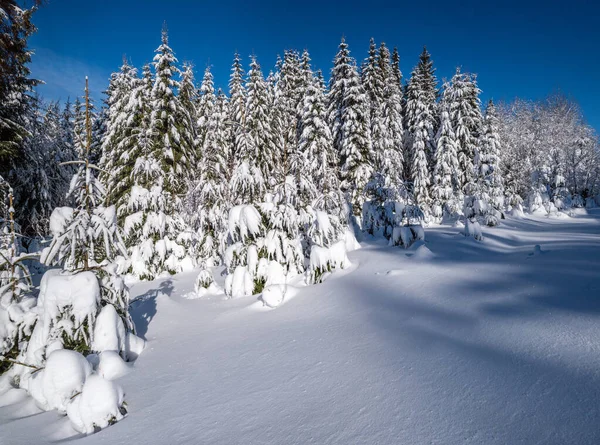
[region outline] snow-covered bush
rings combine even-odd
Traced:
[[[58,349],[49,354],[44,367],[37,371],[29,374],[21,380],[21,384],[33,398],[38,406],[46,411],[55,409],[62,413],[66,413],[67,408],[73,397],[80,393],[86,380],[93,370],[92,366],[84,356],[75,351],[64,349]]]
[[[389,245],[394,246],[401,246],[408,249],[416,240],[424,240],[425,236],[422,223],[424,218],[423,213],[419,207],[415,205],[408,205],[398,202],[395,207],[395,223],[392,235],[389,241]]]
[[[309,265],[307,269],[307,281],[310,283],[319,283],[325,280],[330,273],[337,269],[343,269],[349,267],[351,264],[347,256],[345,240],[341,240],[327,247],[316,245],[312,246],[310,256]]]
[[[197,297],[201,297],[208,294],[216,294],[222,292],[222,290],[214,281],[212,273],[206,269],[201,270],[196,279],[195,286],[195,292]]]
[[[86,380],[79,394],[67,406],[66,412],[73,426],[80,432],[86,434],[90,434],[115,423],[123,418],[127,412],[124,401],[124,394],[123,390],[119,385],[96,374],[92,374]]]
[[[297,226],[298,214],[292,206],[283,204],[275,204],[272,200],[259,204],[260,212],[256,207],[249,205],[242,205],[234,207],[230,212],[229,221],[229,235],[231,243],[225,254],[225,263],[228,272],[225,289],[226,293],[231,296],[239,296],[260,293],[265,285],[285,283],[288,276],[296,275],[304,271],[304,256]]]

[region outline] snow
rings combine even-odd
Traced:
[[[123,389],[118,385],[97,375],[91,375],[86,381],[80,394],[69,405],[67,409],[67,414],[76,429],[82,433],[89,434],[106,427],[110,424],[120,420],[125,416],[122,410],[124,394]]]
[[[467,444],[600,444],[600,410],[598,406],[600,335],[600,209],[588,209],[589,214],[566,219],[550,219],[545,216],[506,217],[499,226],[486,229],[484,242],[474,242],[461,234],[462,228],[436,224],[427,228],[427,239],[405,250],[368,238],[361,249],[347,254],[354,267],[337,272],[320,285],[298,287],[296,296],[273,309],[256,310],[257,296],[228,299],[221,295],[189,300],[181,297],[193,291],[198,271],[133,285],[131,310],[139,334],[148,344],[130,372],[114,381],[127,389],[128,418],[84,439],[54,412],[39,413],[17,389],[0,396],[0,443],[13,445],[48,444],[71,438],[70,444],[187,444],[191,443],[258,444]],[[119,405],[118,394],[111,385],[109,409]],[[434,254],[425,261],[416,259],[417,252],[428,252]],[[538,244],[542,255],[530,255]],[[220,286],[224,277],[214,274]]]
[[[29,380],[26,384],[27,388],[39,407],[45,410],[51,410],[55,409],[61,412],[66,412],[67,406],[70,402],[72,397],[80,392],[87,378],[92,373],[92,365],[86,360],[84,356],[75,351],[70,350],[60,349],[52,352],[48,356],[44,369],[29,376]]]
[[[125,341],[126,333],[125,328],[121,319],[113,305],[107,303],[102,309],[97,317],[94,329],[94,337],[92,347],[95,352],[112,351],[125,351]]]
[[[33,330],[25,358],[27,363],[41,365],[44,356],[48,356],[51,350],[61,347],[60,333],[63,329],[69,332],[73,329],[80,328],[86,321],[90,326],[96,315],[97,307],[100,301],[100,289],[98,281],[93,272],[83,272],[75,274],[64,273],[56,269],[51,269],[45,273],[41,280],[40,291],[36,307],[31,310],[39,316],[38,320]],[[71,316],[63,316],[67,313]]]
[[[283,285],[271,285],[265,287],[261,295],[261,300],[267,307],[274,308],[278,307],[283,301],[286,295],[287,286]]]

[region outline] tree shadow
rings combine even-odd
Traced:
[[[156,300],[159,295],[163,294],[169,297],[173,291],[174,287],[172,280],[169,279],[164,281],[156,288],[151,289],[136,298],[130,305],[130,312],[136,328],[136,335],[146,340],[146,335],[150,323],[156,314],[157,310],[157,304]]]

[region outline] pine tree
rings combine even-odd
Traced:
[[[223,92],[219,90],[212,111],[205,124],[206,132],[202,149],[204,166],[201,176],[195,180],[188,196],[186,204],[191,226],[197,235],[197,243],[194,250],[198,263],[206,267],[220,262],[224,254],[227,240],[227,225],[228,211],[232,207],[229,186],[232,173],[229,169],[230,157],[230,127],[227,122],[230,114],[227,98]]]
[[[0,5],[0,67],[0,175],[8,173],[10,166],[6,159],[15,159],[19,153],[25,138],[28,134],[26,118],[35,99],[30,94],[39,81],[30,78],[30,71],[28,67],[32,53],[27,46],[28,38],[37,30],[31,21],[32,16],[37,9],[40,1],[34,1],[32,7],[28,9],[21,8],[16,0],[1,0]]]
[[[183,114],[180,103],[173,92],[177,85],[173,77],[177,70],[174,64],[176,60],[168,43],[167,31],[163,29],[162,42],[157,51],[154,62],[155,76],[149,100],[150,118],[146,125],[142,120],[146,118],[143,113],[139,134],[132,135],[136,138],[135,156],[127,156],[135,163],[131,175],[133,182],[124,225],[131,262],[130,269],[132,273],[141,278],[151,279],[165,272],[175,273],[190,269],[195,264],[188,251],[192,235],[180,213],[182,208],[182,198],[190,177],[190,159],[194,158],[185,139],[181,135],[181,123],[177,121],[177,117]],[[137,90],[143,99],[143,85]]]
[[[480,92],[475,79],[472,75],[461,73],[459,68],[453,77],[450,85],[448,101],[450,105],[450,114],[458,146],[459,178],[459,186],[462,192],[469,194],[468,188],[473,186],[474,180],[474,161],[482,125],[482,120],[479,96]]]
[[[157,154],[156,159],[160,162],[160,167],[165,173],[164,190],[172,194],[180,194],[185,188],[185,179],[189,177],[191,170],[190,162],[193,158],[193,149],[190,144],[189,135],[185,134],[185,129],[182,123],[176,120],[186,112],[182,108],[181,103],[175,95],[175,91],[180,85],[173,77],[180,72],[175,65],[177,60],[168,44],[168,34],[165,26],[162,32],[162,44],[155,50],[156,54],[153,62],[155,77],[152,92],[152,109],[150,125],[153,141],[153,149]]]
[[[19,251],[19,244],[17,238],[17,226],[14,216],[13,190],[4,179],[0,177],[0,327],[0,375],[4,374],[16,362],[22,361],[20,356],[27,346],[36,318],[35,314],[31,310],[37,300],[29,294],[33,285],[26,261],[35,258]]]
[[[116,219],[115,206],[104,207],[105,193],[103,185],[95,176],[96,167],[90,163],[90,151],[92,139],[92,127],[87,79],[86,77],[85,130],[85,139],[86,149],[83,157],[77,162],[80,166],[71,183],[70,192],[73,196],[75,207],[59,207],[53,211],[51,225],[53,238],[49,247],[42,252],[41,262],[49,266],[59,265],[66,272],[73,275],[83,272],[93,272],[100,284],[100,299],[94,307],[87,308],[84,320],[80,318],[79,309],[69,306],[63,307],[61,313],[40,314],[40,334],[46,339],[44,347],[51,341],[60,341],[66,349],[73,349],[83,353],[94,350],[94,333],[97,317],[106,306],[111,306],[118,315],[124,328],[129,332],[133,331],[133,324],[128,311],[129,297],[128,291],[121,277],[117,274],[115,262],[119,256],[127,254]],[[124,338],[123,345],[120,351],[125,358]]]
[[[441,113],[440,120],[440,126],[435,139],[436,145],[432,192],[433,204],[432,213],[439,221],[443,217],[445,213],[451,216],[455,215],[460,212],[462,199],[462,193],[459,187],[458,179],[459,175],[459,168],[457,154],[457,142],[450,115],[450,87],[448,83],[445,83],[443,96],[439,108]]]
[[[392,65],[391,63],[392,71],[392,78],[395,82],[396,85],[399,90],[402,90],[402,73],[400,69],[400,59],[397,47],[394,47],[392,57]]]
[[[297,182],[300,186],[300,196],[304,197],[303,202],[313,204],[315,208],[343,218],[345,205],[337,175],[338,161],[333,145],[333,139],[327,123],[327,114],[324,90],[318,79],[314,78],[304,94],[302,109],[300,115],[298,131],[299,139],[297,156],[293,163],[298,176]]]
[[[330,83],[330,89],[328,97],[328,115],[334,142],[334,146],[339,154],[342,187],[349,195],[353,213],[357,216],[361,215],[365,187],[373,171],[372,163],[373,159],[371,141],[369,131],[369,117],[368,98],[361,85],[354,61],[350,56],[343,38],[337,55],[334,61]]]
[[[275,145],[275,136],[272,131],[270,123],[270,110],[269,105],[270,101],[268,88],[257,60],[253,57],[251,61],[246,88],[247,92],[246,113],[246,120],[245,125],[247,133],[250,154],[255,166],[261,170],[263,180],[266,184],[268,180],[272,178],[278,161],[276,157],[277,153]]]
[[[480,189],[485,197],[487,210],[486,215],[486,224],[491,225],[496,225],[498,216],[501,216],[504,206],[504,188],[499,163],[500,143],[500,139],[498,131],[498,119],[493,101],[489,100],[483,124],[483,130],[475,162],[478,175],[477,181]]]
[[[102,143],[102,150],[100,180],[106,185],[107,195],[107,201],[115,203],[118,219],[121,223],[125,218],[132,182],[131,173],[133,164],[136,157],[133,152],[137,141],[133,135],[140,126],[141,118],[136,109],[143,102],[138,90],[142,85],[142,81],[138,79],[136,69],[129,65],[125,58],[119,72],[113,73],[107,91],[106,103],[108,107],[106,129]]]
[[[423,128],[426,133],[424,134],[428,159],[433,153],[432,140],[435,133],[435,103],[437,95],[437,80],[430,55],[425,47],[419,58],[419,62],[412,72],[406,90],[405,128],[409,137],[407,149],[410,155],[414,157],[411,143],[418,128]]]
[[[402,91],[397,82],[398,76],[401,78],[401,73],[396,73],[397,64],[395,61],[391,64],[389,52],[384,43],[382,43],[379,50],[378,61],[383,77],[384,86],[383,95],[383,109],[382,113],[383,123],[386,134],[386,141],[383,148],[383,160],[379,168],[387,182],[386,187],[397,190],[404,188],[403,178],[404,166],[403,139],[404,135],[402,101]]]
[[[310,59],[307,52],[304,53],[303,67],[297,51],[285,51],[283,60],[277,76],[277,80],[274,91],[274,106],[275,115],[271,124],[276,138],[280,133],[282,138],[275,143],[279,146],[279,155],[280,167],[278,173],[278,183],[284,182],[287,175],[291,173],[291,159],[297,150],[297,133],[298,109],[303,96],[306,79],[306,76],[311,74],[310,67]]]
[[[212,117],[214,112],[216,98],[215,94],[213,76],[209,67],[206,67],[200,89],[200,94],[197,115],[198,119],[197,122],[198,134],[196,144],[199,151],[199,160],[203,159],[203,148],[205,144],[205,140],[207,136],[209,121]]]
[[[200,154],[198,151],[198,133],[198,108],[197,104],[198,100],[194,77],[193,66],[190,64],[184,64],[182,72],[180,73],[181,77],[177,99],[180,106],[178,110],[179,114],[176,119],[181,128],[180,132],[181,138],[181,145],[188,150],[189,162],[190,167],[196,165]],[[189,175],[193,176],[191,171]]]
[[[407,87],[406,111],[405,116],[405,149],[410,158],[409,166],[413,192],[416,203],[424,209],[427,214],[430,203],[429,188],[430,181],[429,176],[429,169],[433,162],[434,149],[433,142],[435,134],[435,111],[437,91],[437,81],[430,55],[424,47],[418,64],[414,69]]]

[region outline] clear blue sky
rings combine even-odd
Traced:
[[[138,67],[151,60],[159,43],[162,24],[167,21],[171,45],[180,62],[190,61],[195,64],[199,81],[206,64],[212,65],[217,86],[226,87],[233,53],[236,49],[246,58],[254,52],[266,73],[275,64],[277,54],[288,48],[309,49],[314,67],[322,69],[327,77],[341,36],[345,35],[353,56],[360,61],[366,56],[370,37],[399,48],[402,72],[408,77],[423,46],[427,46],[432,55],[439,78],[450,77],[456,66],[478,73],[484,99],[509,100],[516,96],[536,99],[558,90],[576,99],[581,105],[587,119],[596,129],[600,129],[600,2],[576,0],[518,1],[489,0],[436,1],[371,1],[349,0],[260,1],[128,0],[83,1],[79,0],[49,0],[33,20],[40,30],[29,42],[36,53],[33,59],[32,73],[48,83],[39,90],[48,99],[64,99],[82,92],[84,75],[89,75],[97,101],[107,84],[110,73],[117,70],[124,54]]]

